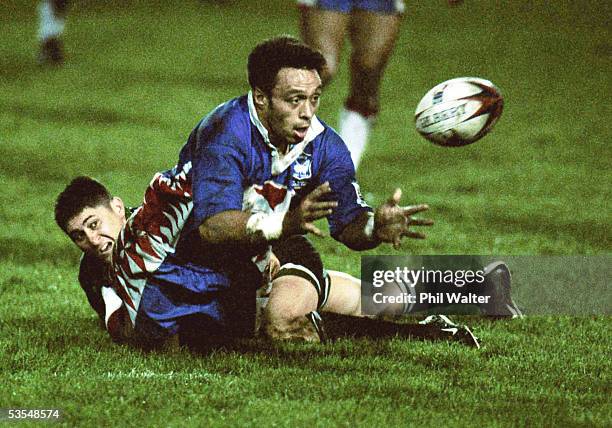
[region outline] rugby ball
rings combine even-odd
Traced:
[[[460,77],[440,83],[427,92],[419,103],[415,112],[416,129],[426,139],[436,144],[444,146],[462,146],[473,143],[487,134],[492,128],[502,113],[503,107],[503,98],[498,88],[490,81],[474,77]]]

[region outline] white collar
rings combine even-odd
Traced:
[[[272,157],[272,175],[278,175],[288,168],[297,158],[303,151],[306,146],[324,131],[324,127],[315,115],[313,117],[305,137],[301,142],[293,146],[291,150],[284,155],[280,154],[277,148],[270,143],[268,131],[259,119],[254,105],[252,91],[249,90],[247,99],[250,121],[258,130],[271,151]]]

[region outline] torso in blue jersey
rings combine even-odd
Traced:
[[[250,94],[232,100],[220,106],[198,124],[191,134],[188,141],[181,151],[178,168],[189,163],[193,195],[193,211],[183,234],[185,240],[205,219],[226,210],[247,210],[253,212],[285,212],[320,184],[328,180],[334,193],[332,197],[340,203],[329,218],[330,230],[335,239],[360,212],[371,209],[361,199],[349,151],[342,140],[330,127],[314,117],[305,139],[300,143],[291,147],[285,155],[281,155],[268,141],[267,132],[257,117]],[[179,256],[189,259],[191,245],[183,247],[179,242]]]
[[[197,228],[205,219],[228,210],[271,213],[286,212],[321,183],[329,182],[338,206],[328,218],[332,236],[337,238],[347,224],[362,212],[371,210],[361,198],[349,152],[342,140],[332,129],[314,117],[305,139],[282,155],[269,143],[266,130],[258,119],[249,94],[232,100],[219,106],[196,126],[180,153],[178,164],[172,169],[155,175],[147,190],[143,203],[129,218],[116,243],[113,264],[116,280],[114,287],[126,306],[132,320],[136,318],[143,290],[151,275],[158,277],[167,274],[166,269],[159,270],[161,266],[180,266],[210,275],[216,272],[223,276],[232,268],[239,269],[242,263],[251,263],[251,254],[242,255],[234,248],[232,253],[201,245]],[[186,283],[182,287],[198,292],[197,286]],[[223,282],[222,277],[214,280]]]

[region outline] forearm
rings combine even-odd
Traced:
[[[204,243],[214,245],[245,245],[255,248],[260,248],[267,245],[269,242],[291,233],[289,224],[285,220],[288,216],[283,213],[274,213],[268,214],[260,213],[254,214],[247,212],[233,210],[219,213],[207,219],[200,225],[199,229],[200,237]]]
[[[224,211],[206,219],[199,227],[199,233],[201,238],[204,243],[215,245],[231,243],[245,243],[250,242],[246,232],[246,225],[251,214],[236,210],[231,211]]]
[[[359,251],[371,249],[376,247],[380,244],[380,240],[375,236],[374,229],[374,220],[373,213],[364,211],[364,212],[348,225],[343,230],[339,237],[340,242],[341,242],[351,249]]]

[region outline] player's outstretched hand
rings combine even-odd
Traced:
[[[329,196],[332,191],[328,181],[317,187],[302,200],[299,206],[287,213],[283,222],[283,233],[287,235],[299,234],[309,232],[319,236],[323,235],[321,231],[315,226],[313,222],[331,214],[338,204],[337,201],[329,201]]]
[[[427,204],[423,204],[403,207],[399,205],[402,193],[399,187],[388,201],[376,209],[374,217],[374,234],[381,242],[392,243],[395,249],[399,249],[401,245],[401,239],[405,236],[416,239],[425,239],[425,234],[410,230],[410,226],[429,226],[433,225],[433,221],[429,219],[421,219],[415,218],[411,215],[430,209]]]

